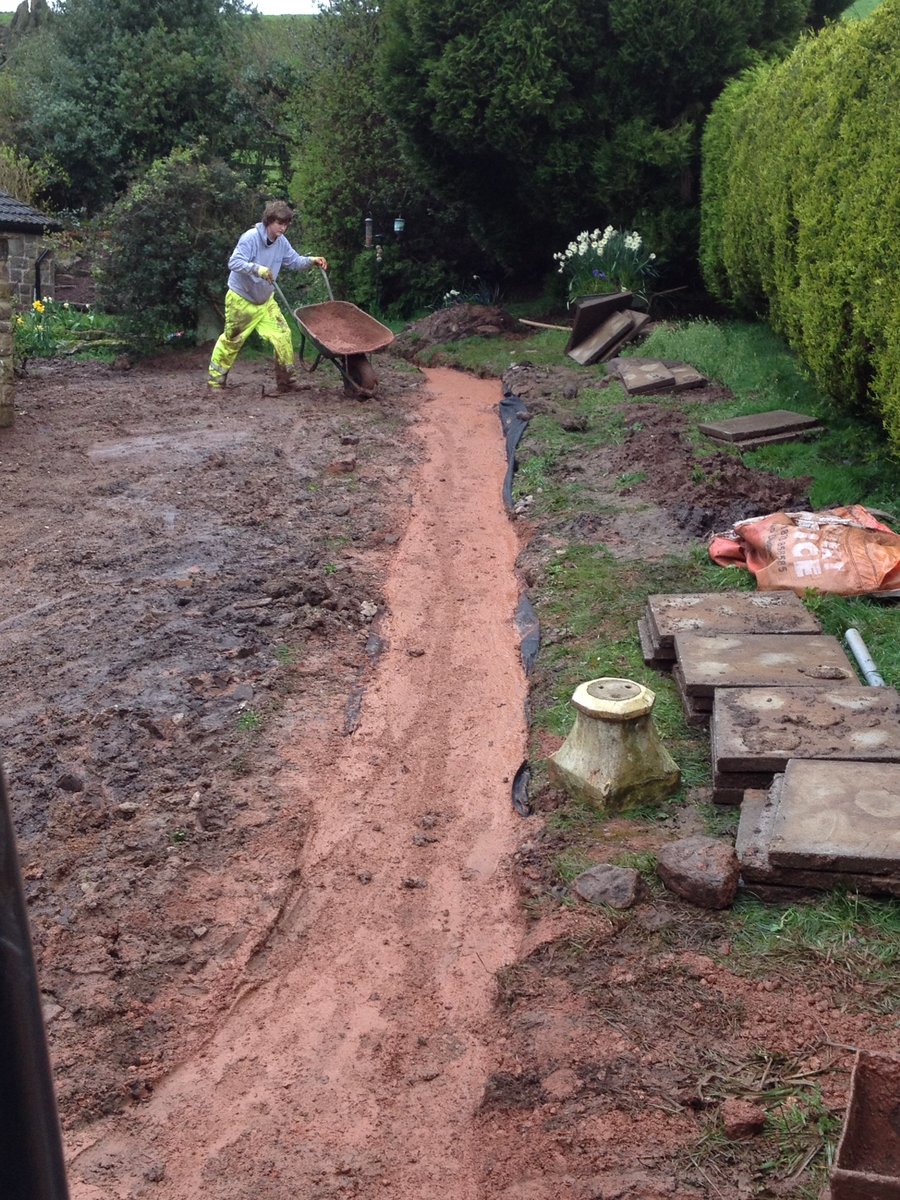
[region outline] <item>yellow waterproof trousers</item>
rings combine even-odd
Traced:
[[[290,330],[273,296],[265,304],[255,304],[229,289],[226,294],[225,311],[225,327],[213,350],[209,367],[209,386],[218,389],[223,387],[229,371],[247,339],[254,330],[274,347],[276,376],[279,387],[289,387],[292,381],[294,368],[294,356]]]

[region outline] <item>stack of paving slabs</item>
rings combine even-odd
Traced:
[[[823,684],[853,686],[858,682],[853,666],[836,637],[819,634],[715,634],[680,632],[674,635],[676,662],[671,669],[680,694],[687,722],[693,725],[704,725],[709,721],[717,692],[721,689],[790,688],[814,688]]]
[[[683,363],[631,357],[615,357],[607,361],[607,373],[618,378],[629,395],[639,395],[665,393],[675,393],[706,385],[708,379],[690,365]]]
[[[785,772],[789,760],[853,760],[857,763],[900,763],[900,696],[894,688],[860,686],[851,682],[821,687],[765,687],[723,688],[716,691],[711,724],[711,751],[713,771],[713,801],[722,804],[740,804],[747,790],[768,790],[776,774]]]
[[[761,592],[729,591],[712,593],[672,594],[650,595],[644,615],[638,622],[638,630],[645,663],[657,669],[670,670],[676,661],[675,634],[688,632],[708,634],[787,634],[804,635],[822,633],[820,624],[794,592]]]
[[[634,298],[631,291],[585,298],[576,304],[572,330],[566,349],[567,355],[580,365],[590,365],[614,356],[622,346],[634,340],[644,329],[650,319],[647,313],[628,308]]]
[[[900,764],[814,759],[790,759],[783,773],[776,775],[769,789],[745,791],[735,847],[744,881],[751,889],[794,888],[821,890],[843,888],[867,894],[900,897]]]
[[[803,439],[821,432],[823,426],[816,418],[805,414],[788,410],[773,410],[739,418],[703,423],[698,426],[700,432],[717,442],[733,445],[742,450],[749,450],[772,444]]]

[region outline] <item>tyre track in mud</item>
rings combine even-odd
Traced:
[[[516,535],[502,508],[503,444],[496,410],[500,385],[434,369],[421,395],[419,428],[427,458],[411,485],[410,516],[387,580],[386,647],[365,693],[359,723],[350,737],[322,737],[320,729],[295,728],[283,752],[294,766],[297,802],[311,812],[310,834],[300,856],[298,887],[271,936],[250,963],[242,996],[203,1049],[163,1081],[147,1104],[82,1133],[69,1144],[72,1200],[130,1200],[151,1195],[161,1200],[238,1200],[258,1194],[272,1200],[360,1195],[419,1200],[439,1188],[445,1200],[478,1200],[482,1172],[471,1135],[473,1117],[497,1056],[488,1038],[495,971],[515,958],[523,925],[508,863],[521,829],[510,803],[510,786],[525,747],[524,684],[514,627]]]

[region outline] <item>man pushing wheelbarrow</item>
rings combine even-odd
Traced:
[[[294,216],[290,207],[284,201],[274,201],[266,205],[260,222],[241,236],[228,262],[229,272],[225,308],[225,327],[214,348],[209,366],[208,386],[216,391],[224,388],[229,371],[250,334],[255,331],[274,348],[277,392],[288,392],[296,388],[294,357],[291,333],[275,299],[276,280],[281,269],[305,271],[316,265],[325,271],[328,265],[324,257],[299,255],[284,235]]]

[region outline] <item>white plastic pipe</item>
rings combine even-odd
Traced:
[[[871,686],[881,687],[885,686],[885,681],[878,671],[875,663],[869,652],[859,631],[854,628],[849,628],[845,634],[845,641],[853,654],[867,683]]]

